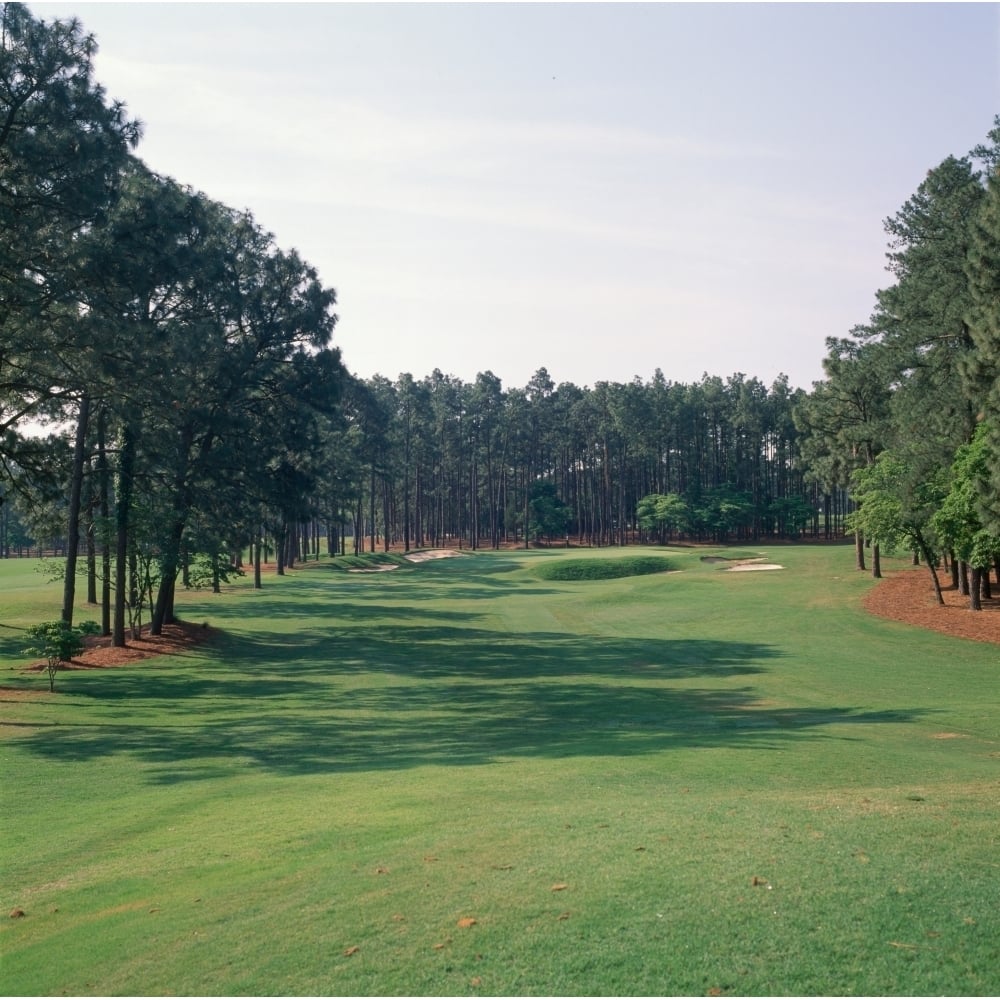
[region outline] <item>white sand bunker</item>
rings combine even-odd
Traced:
[[[405,555],[406,559],[412,562],[418,563],[430,560],[460,556],[462,554],[456,550],[452,549],[433,549],[417,552],[409,553]]]
[[[446,559],[450,556],[459,556],[463,554],[453,549],[427,549],[422,552],[408,552],[402,557],[412,562],[425,562],[429,559]],[[348,570],[347,573],[387,573],[395,569],[399,569],[399,563],[383,563],[376,566],[366,566]]]
[[[754,560],[741,561],[726,570],[726,572],[765,571],[772,570],[780,570],[785,568],[778,564],[763,562],[754,558]]]
[[[421,563],[429,560],[460,556],[461,552],[451,549],[434,549],[404,554],[404,558],[415,563]],[[378,573],[391,571],[400,568],[398,563],[388,563],[368,567],[348,569],[349,573]]]

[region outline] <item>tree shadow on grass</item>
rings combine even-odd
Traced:
[[[371,632],[362,627],[313,628],[290,637],[275,632],[224,637],[219,673],[162,670],[89,676],[73,698],[96,699],[102,712],[84,711],[85,724],[42,725],[15,740],[40,758],[68,762],[128,754],[147,765],[151,782],[170,783],[233,775],[250,768],[288,776],[440,765],[477,765],[524,757],[561,758],[577,755],[625,757],[688,748],[776,749],[802,739],[821,739],[828,726],[911,722],[920,711],[866,712],[845,705],[813,710],[766,707],[750,685],[730,686],[730,678],[760,674],[782,651],[768,644],[693,639],[679,640],[629,639],[545,633],[506,635],[490,630],[454,626],[401,624]]]
[[[20,627],[0,624],[0,661],[7,660],[15,661],[24,656],[23,649],[27,643],[26,629]]]

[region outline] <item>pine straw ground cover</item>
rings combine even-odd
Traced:
[[[945,602],[943,606],[936,601],[928,571],[924,568],[913,567],[888,574],[866,596],[864,606],[871,613],[887,618],[956,637],[983,642],[1000,643],[1000,600],[996,597],[983,602],[982,611],[969,610],[968,598],[960,594],[956,588],[945,586],[947,579],[942,579],[942,596]]]

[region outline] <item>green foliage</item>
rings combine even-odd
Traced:
[[[536,569],[536,574],[542,579],[556,581],[597,581],[668,572],[675,568],[671,561],[661,556],[630,556],[621,558],[585,559],[563,559],[539,565]]]
[[[975,566],[989,564],[1000,525],[1000,435],[994,416],[1000,396],[1000,319],[998,271],[1000,251],[1000,115],[985,144],[966,157],[948,156],[928,173],[911,198],[884,224],[889,240],[889,269],[896,283],[876,293],[877,308],[867,324],[854,327],[849,338],[828,340],[827,376],[796,409],[796,425],[806,434],[801,447],[808,466],[807,477],[829,489],[850,483],[852,496],[862,505],[847,524],[886,548],[907,544],[930,560],[936,547],[951,547],[964,562],[976,558]],[[963,468],[972,457],[965,449],[975,432],[976,469]],[[875,461],[886,448],[893,453],[882,462]]]
[[[687,530],[690,520],[690,509],[681,495],[676,493],[650,494],[642,498],[637,505],[636,516],[640,527],[647,531],[655,533],[662,541],[673,533]]]
[[[768,512],[779,526],[781,535],[796,539],[802,535],[807,527],[814,520],[814,509],[802,496],[790,496],[776,498],[768,506]]]
[[[27,655],[45,657],[50,686],[50,691],[54,691],[55,674],[62,664],[70,660],[84,650],[84,636],[99,634],[100,628],[95,621],[85,621],[76,626],[71,626],[61,620],[43,622],[29,627],[26,631],[27,644],[22,651]]]
[[[529,524],[528,529],[529,537],[535,540],[565,535],[571,519],[571,510],[558,495],[555,485],[548,481],[537,481],[531,488],[529,504]]]
[[[823,365],[826,378],[815,385],[812,393],[797,405],[794,416],[796,425],[804,436],[801,446],[807,467],[807,477],[818,482],[828,492],[849,485],[851,472],[860,465],[870,464],[884,447],[889,428],[890,392],[884,354],[880,344],[849,338],[829,338]],[[859,338],[867,331],[858,330]]]
[[[197,553],[191,560],[188,567],[188,581],[191,587],[196,590],[215,586],[221,583],[229,583],[238,578],[244,576],[244,571],[233,565],[228,555],[218,553],[211,555],[204,553]]]
[[[987,438],[988,426],[980,425],[971,443],[959,449],[952,467],[951,487],[934,516],[933,522],[945,545],[954,550],[958,558],[977,568],[989,568],[1000,553],[1000,536],[987,529],[983,522],[982,514],[981,491],[988,482],[990,473],[990,451]]]
[[[964,372],[977,413],[983,416],[985,443],[990,455],[989,470],[982,494],[982,519],[990,531],[1000,534],[1000,396],[1000,115],[997,115],[991,134],[992,148],[984,147],[975,151],[989,163],[984,203],[973,228],[970,250],[966,264],[973,304],[968,319],[971,333],[976,349],[970,356]]]
[[[0,297],[0,455],[40,482],[49,479],[51,459],[36,438],[17,433],[21,418],[53,417],[66,393],[80,386],[78,366],[90,345],[78,311],[64,306],[79,299],[82,284],[81,247],[89,227],[99,220],[115,200],[120,169],[138,139],[140,126],[126,120],[122,104],[110,104],[92,73],[96,44],[78,20],[44,22],[19,3],[0,4],[0,107],[4,118],[0,136]]]
[[[748,493],[738,490],[727,484],[719,487],[698,491],[687,499],[688,511],[687,518],[691,528],[699,537],[709,537],[716,541],[725,541],[733,534],[750,525],[756,515],[752,498]]]
[[[902,506],[899,496],[899,487],[903,472],[902,462],[888,452],[882,452],[873,464],[853,470],[852,479],[853,486],[851,495],[860,506],[847,518],[847,526],[849,530],[860,532],[865,538],[879,545],[888,553],[896,551],[902,542],[909,540],[902,514]]]

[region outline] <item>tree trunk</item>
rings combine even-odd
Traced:
[[[856,569],[862,571],[866,571],[866,564],[864,552],[864,540],[863,535],[859,532],[855,532],[855,545]]]
[[[125,631],[126,577],[130,513],[134,483],[135,439],[131,424],[127,420],[123,426],[119,460],[119,479],[117,495],[114,617],[112,645],[119,648],[125,646]]]
[[[145,582],[140,580],[138,555],[134,542],[129,545],[128,560],[128,595],[127,602],[130,613],[131,636],[134,640],[140,638],[143,607],[146,595],[146,589]]]
[[[95,527],[93,519],[93,514],[91,510],[86,533],[87,579],[87,603],[91,605],[98,605],[97,584],[97,554],[95,536]]]
[[[275,541],[276,565],[276,575],[281,576],[285,576],[285,564],[286,546],[287,526],[286,522],[282,519]]]
[[[184,528],[184,518],[181,510],[175,510],[174,516],[161,559],[161,578],[150,627],[150,635],[161,635],[164,624],[171,624],[175,621],[174,606],[176,583],[180,570],[181,545]]]
[[[363,497],[359,491],[353,515],[353,547],[355,556],[362,554],[364,541],[363,536]]]
[[[97,583],[96,513],[98,504],[98,497],[94,486],[93,463],[91,456],[87,455],[85,467],[85,480],[88,484],[86,511],[86,542],[85,546],[87,558],[87,604],[92,605],[98,605]]]
[[[981,594],[981,579],[984,571],[979,567],[970,565],[969,570],[970,579],[968,588],[969,602],[970,609],[974,611],[982,611]]]
[[[524,547],[526,550],[530,548],[530,493],[529,489],[530,469],[526,469],[524,479],[524,505],[523,509],[524,529]]]
[[[382,476],[382,483],[383,530],[383,552],[389,552],[391,542],[390,523],[391,513],[390,490],[387,476]]]
[[[410,451],[411,447],[409,426],[407,428],[404,452],[403,485],[403,537],[404,553],[409,553],[411,544],[410,507],[410,464],[411,460]]]
[[[872,548],[872,577],[876,579],[881,579],[882,577],[880,559],[880,545],[877,543],[873,543]]]
[[[370,473],[369,504],[369,512],[370,552],[374,553],[376,549],[376,525],[375,512],[376,508],[375,489],[375,467],[372,463]]]
[[[111,554],[109,517],[110,509],[110,480],[106,450],[106,415],[103,406],[98,417],[97,444],[99,507],[102,529],[101,547],[102,551],[102,578],[101,597],[102,619],[102,635],[109,636],[111,632]]]
[[[936,600],[939,605],[944,605],[944,601],[939,580],[931,553],[921,532],[915,531],[915,537],[918,548],[931,575]]]
[[[66,562],[64,583],[62,619],[67,625],[72,626],[75,597],[75,587],[76,567],[80,538],[80,512],[86,448],[86,438],[89,419],[90,405],[89,397],[84,395],[80,402],[80,406],[74,451],[69,500]]]

